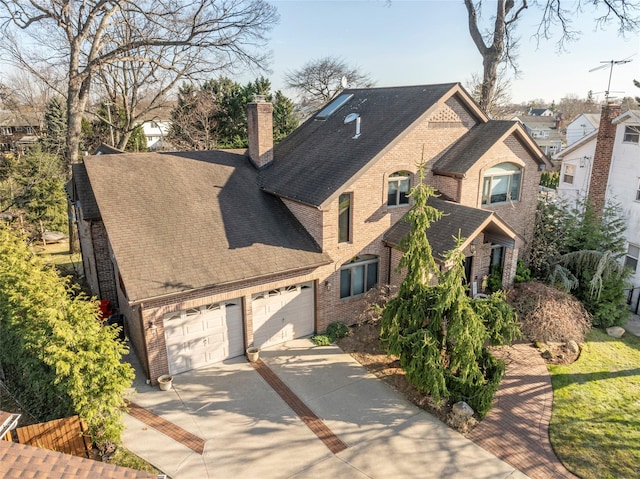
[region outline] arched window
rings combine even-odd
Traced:
[[[388,206],[397,206],[407,204],[409,203],[408,193],[410,188],[410,183],[411,173],[407,171],[399,171],[389,175],[388,188]]]
[[[375,286],[378,282],[378,275],[379,257],[372,255],[362,255],[354,258],[350,261],[342,265],[340,272],[340,298],[346,298],[361,295]]]
[[[520,198],[521,176],[521,168],[515,164],[509,163],[501,163],[487,170],[484,176],[482,199],[482,204],[485,205],[504,203],[510,201],[518,201]]]

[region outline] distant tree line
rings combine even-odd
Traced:
[[[274,142],[280,141],[297,127],[298,122],[294,114],[294,103],[279,91],[271,93],[271,84],[268,79],[261,77],[244,85],[224,77],[207,81],[198,86],[186,83],[180,87],[177,104],[171,114],[171,128],[168,136],[171,143],[179,150],[203,150],[217,148],[243,148],[248,146],[246,105],[253,100],[254,95],[263,95],[267,101],[273,102],[274,111],[273,126]]]

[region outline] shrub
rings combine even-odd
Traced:
[[[325,334],[321,335],[315,335],[310,338],[316,345],[321,346],[325,346],[329,345],[333,343],[338,339],[346,337],[350,332],[350,328],[341,322],[333,322],[328,326]]]
[[[123,394],[130,385],[134,375],[131,366],[120,361],[126,350],[124,344],[117,340],[118,332],[116,328],[104,326],[97,320],[98,310],[96,303],[73,289],[66,280],[59,277],[53,269],[45,267],[41,259],[32,254],[24,241],[0,224],[0,358],[7,385],[12,395],[40,422],[76,414],[86,420],[92,440],[99,445],[111,442],[119,443],[123,425],[121,419],[122,409],[125,405]]]
[[[348,335],[350,331],[348,327],[344,323],[340,322],[332,322],[327,328],[326,334],[332,339],[332,342],[336,340],[336,339],[340,339]]]
[[[532,277],[531,270],[527,268],[525,263],[521,258],[517,262],[516,275],[515,273],[514,282],[519,283],[531,281]]]
[[[580,301],[571,295],[552,286],[539,282],[519,283],[509,295],[509,301],[518,313],[522,332],[526,338],[532,341],[551,342],[565,342],[573,340],[579,343],[584,342],[585,336],[591,325],[590,316]]]
[[[333,341],[332,341],[330,337],[326,335],[315,335],[310,338],[312,342],[318,346],[326,346],[331,345]]]
[[[462,381],[458,378],[449,374],[446,379],[448,389],[451,395],[450,397],[453,402],[464,401],[471,406],[479,417],[482,418],[488,413],[492,406],[494,396],[498,389],[501,380],[505,373],[506,367],[504,361],[498,359],[491,355],[488,350],[484,348],[481,356],[477,359],[484,377],[477,381]]]

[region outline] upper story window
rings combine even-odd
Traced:
[[[340,298],[346,298],[361,295],[375,286],[378,282],[379,257],[371,255],[363,255],[354,258],[342,266],[340,272]]]
[[[485,174],[483,183],[482,204],[487,205],[500,203],[504,203],[508,201],[518,201],[520,198],[521,176],[521,168],[515,164],[509,163],[501,163],[487,170]]]
[[[640,247],[635,245],[629,244],[627,253],[625,259],[625,266],[629,267],[635,273],[637,269],[638,260],[640,256]]]
[[[563,181],[564,183],[573,184],[574,180],[575,172],[575,165],[567,164],[565,164],[564,167]]]
[[[640,140],[640,127],[636,126],[626,126],[623,138],[623,142],[639,144]]]
[[[640,201],[640,177],[638,180],[638,186],[636,190],[636,201]]]
[[[352,193],[345,193],[340,195],[339,200],[338,237],[338,241],[339,243],[351,241],[351,213]]]
[[[387,206],[397,206],[407,204],[409,203],[409,197],[407,196],[410,188],[410,177],[411,173],[407,171],[401,171],[393,173],[389,176],[388,187],[388,199]]]
[[[12,134],[12,128],[10,127],[0,127],[0,134],[7,136],[13,135]]]

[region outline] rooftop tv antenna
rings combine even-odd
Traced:
[[[610,72],[608,82],[607,89],[605,92],[605,102],[608,102],[609,98],[613,68],[615,65],[619,65],[628,63],[632,61],[629,56],[627,59],[619,60],[602,61],[599,63],[603,64],[588,71],[592,72],[604,69],[608,67],[610,68]]]

